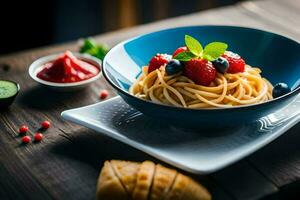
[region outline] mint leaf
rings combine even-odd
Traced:
[[[189,52],[186,51],[182,52],[178,54],[173,58],[176,59],[180,61],[188,61],[192,59],[193,58],[197,57],[197,56],[190,52]]]
[[[226,43],[218,42],[212,42],[205,46],[202,57],[205,59],[209,60],[207,61],[212,61],[216,59],[222,55],[226,50],[228,46]]]
[[[90,39],[85,39],[83,44],[80,48],[79,52],[81,53],[85,53],[87,50],[91,49],[96,48],[96,44],[95,44],[94,40]]]
[[[214,58],[214,57],[207,54],[203,54],[202,57],[204,59],[210,61],[216,60],[216,58]]]
[[[101,60],[103,60],[106,54],[109,50],[109,48],[102,44],[99,44],[95,43],[95,41],[91,39],[85,39],[83,45],[80,47],[79,52],[82,53],[86,53],[98,58]]]
[[[192,37],[188,35],[185,35],[185,43],[190,52],[199,57],[202,51],[203,51],[203,47],[202,46],[199,42],[199,41]]]

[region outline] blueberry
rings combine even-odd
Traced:
[[[171,59],[166,66],[166,68],[165,69],[167,74],[169,75],[173,75],[181,71],[182,71],[183,67],[183,66],[180,61],[175,59]]]
[[[213,65],[216,69],[217,71],[221,73],[225,73],[227,70],[229,66],[229,64],[227,60],[228,59],[222,58],[224,57],[220,57],[216,59],[217,60],[212,61]]]
[[[283,83],[277,83],[274,87],[272,93],[273,98],[276,98],[286,94],[290,92],[291,90],[287,84]]]

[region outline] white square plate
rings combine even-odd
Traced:
[[[281,110],[260,119],[253,123],[228,130],[220,131],[205,131],[185,130],[170,126],[154,121],[132,108],[119,97],[116,97],[106,101],[88,106],[64,111],[61,116],[65,119],[92,129],[100,133],[118,140],[134,147],[170,164],[187,171],[199,174],[205,174],[213,172],[241,159],[274,140],[298,122],[300,121],[300,96],[298,96],[295,101]]]

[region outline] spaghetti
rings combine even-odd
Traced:
[[[273,87],[269,81],[261,77],[261,70],[250,66],[246,64],[244,72],[231,74],[232,73],[217,73],[215,80],[208,86],[204,86],[196,84],[190,79],[182,74],[182,72],[172,75],[168,75],[165,71],[165,66],[161,66],[160,68],[148,73],[148,66],[143,67],[141,76],[137,80],[130,88],[130,93],[137,97],[157,103],[170,105],[187,108],[205,108],[218,107],[223,108],[244,105],[254,104],[264,102],[272,99],[272,91]]]

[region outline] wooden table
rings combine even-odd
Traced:
[[[40,48],[0,57],[0,78],[15,80],[21,84],[21,91],[16,101],[9,110],[0,113],[0,199],[44,199],[94,199],[95,185],[100,168],[104,160],[109,159],[143,160],[148,159],[156,160],[145,154],[126,145],[101,135],[90,130],[64,121],[60,118],[61,111],[72,108],[99,102],[98,94],[101,89],[108,89],[111,97],[115,95],[103,78],[89,88],[76,94],[55,93],[42,88],[29,78],[27,71],[29,64],[37,58],[51,53],[63,51],[67,49],[78,50],[77,41],[56,46]],[[300,123],[278,139],[257,152],[233,165],[213,174],[202,177],[195,177],[206,185],[212,193],[215,200],[238,199],[242,200],[259,199],[299,199],[300,189]],[[246,2],[232,6],[198,13],[166,20],[119,31],[96,36],[96,40],[112,46],[124,39],[140,34],[165,28],[185,25],[220,24],[248,26],[277,32],[293,38],[300,40],[300,0],[266,0],[260,1]],[[22,124],[29,124],[31,137],[38,129],[40,122],[46,119],[52,121],[52,127],[44,133],[46,138],[40,143],[21,145],[18,133],[18,127]]]

